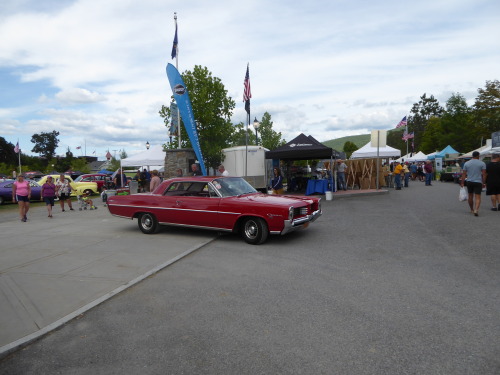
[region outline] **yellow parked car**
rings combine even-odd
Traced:
[[[70,183],[72,189],[71,196],[83,195],[83,193],[87,193],[90,195],[98,194],[98,188],[96,182],[75,182],[69,175],[65,175],[65,177]],[[59,179],[60,175],[54,174],[50,175],[46,175],[36,182],[41,186],[46,182],[48,176],[52,176],[55,184]]]

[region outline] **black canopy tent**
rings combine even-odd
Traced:
[[[278,159],[286,161],[288,166],[294,160],[328,159],[330,159],[330,182],[333,187],[333,161],[342,157],[344,155],[335,150],[322,144],[313,137],[311,136],[307,136],[302,133],[286,144],[275,149],[266,152],[265,155],[266,159]]]
[[[329,147],[325,146],[311,136],[307,136],[302,133],[286,144],[275,149],[266,152],[265,155],[266,159],[295,160],[326,159],[337,159],[341,157],[341,154],[337,151]]]

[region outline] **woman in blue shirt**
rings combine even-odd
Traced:
[[[272,179],[271,188],[272,188],[273,194],[280,195],[284,193],[283,186],[283,179],[280,168],[274,168],[274,178]]]

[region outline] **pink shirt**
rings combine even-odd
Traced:
[[[28,196],[29,192],[29,183],[30,182],[26,181],[21,182],[17,181],[13,183],[16,187],[16,195],[23,196]]]

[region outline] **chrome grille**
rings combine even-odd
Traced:
[[[298,217],[307,215],[309,210],[307,206],[304,207],[294,208],[294,217]]]

